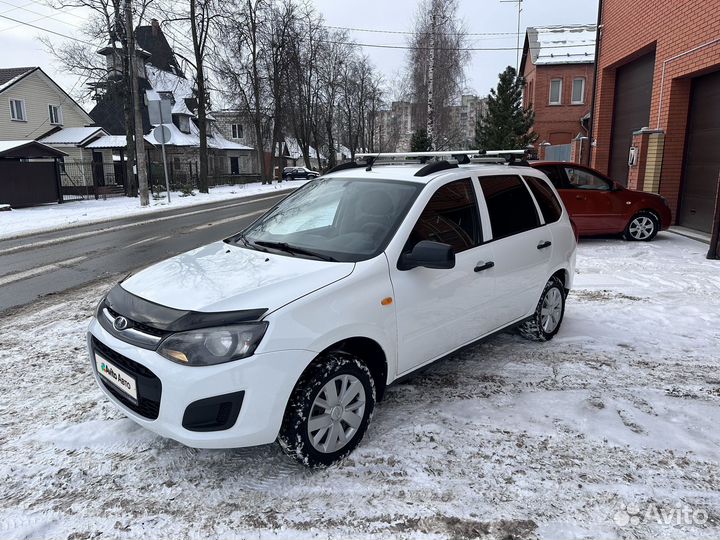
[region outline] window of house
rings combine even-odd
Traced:
[[[584,104],[585,84],[585,78],[574,78],[573,81],[571,103],[574,104]]]
[[[456,254],[479,245],[482,237],[477,202],[470,178],[462,180],[455,181],[439,188],[432,197],[423,211],[411,234],[405,247],[405,251],[411,251],[415,244],[423,240],[428,240],[451,245]]]
[[[233,124],[231,125],[232,137],[234,139],[239,139],[243,138],[243,128],[241,124]]]
[[[10,108],[11,120],[18,121],[27,121],[27,118],[25,106],[25,101],[20,99],[10,99]]]
[[[230,157],[230,173],[233,175],[238,175],[240,171],[239,157]]]
[[[62,107],[58,105],[48,105],[49,113],[50,124],[55,125],[63,125],[63,120]]]
[[[487,204],[492,230],[493,239],[503,238],[535,228],[539,226],[539,219],[535,205],[528,190],[519,176],[508,175],[480,177],[480,182]]]
[[[549,102],[551,105],[556,104],[561,104],[562,88],[562,79],[552,79],[550,83],[550,91]]]

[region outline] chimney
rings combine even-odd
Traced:
[[[153,35],[158,35],[160,32],[160,27],[159,22],[157,19],[153,18],[151,21],[152,31]]]

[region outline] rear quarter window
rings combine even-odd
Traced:
[[[503,238],[538,227],[540,223],[535,205],[527,188],[519,176],[511,175],[502,175],[498,176],[488,176],[478,178],[487,204],[492,230],[493,239]]]
[[[552,223],[558,221],[562,213],[562,207],[560,203],[550,187],[546,182],[539,178],[531,176],[523,176],[537,202],[540,208],[546,223]]]

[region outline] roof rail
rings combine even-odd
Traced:
[[[416,177],[424,177],[437,172],[450,169],[458,168],[458,163],[451,163],[446,160],[440,160],[427,164],[419,170],[413,175]]]

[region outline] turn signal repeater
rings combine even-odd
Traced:
[[[387,306],[392,304],[393,302],[393,298],[391,297],[386,297],[381,300],[381,305],[383,306]]]

